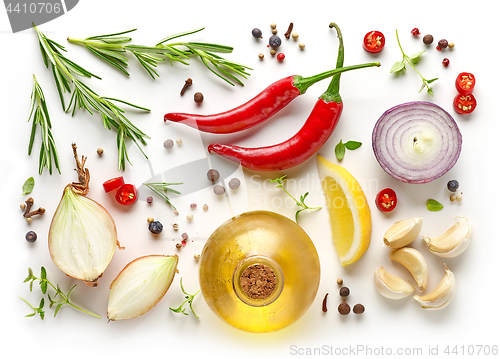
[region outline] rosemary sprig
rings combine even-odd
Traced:
[[[180,192],[171,188],[169,188],[169,186],[174,185],[180,185],[184,183],[176,183],[156,182],[153,182],[149,183],[142,183],[147,187],[153,192],[165,200],[167,204],[168,204],[175,210],[175,206],[171,203],[167,195],[169,191],[170,192],[176,194],[181,194]]]
[[[33,75],[34,84],[32,89],[30,111],[28,118],[28,123],[32,118],[32,127],[28,149],[28,155],[31,155],[35,138],[37,125],[40,125],[42,140],[39,157],[39,174],[42,174],[44,167],[48,169],[50,174],[52,174],[53,163],[60,174],[60,170],[58,156],[54,139],[51,130],[51,123],[49,114],[46,103],[45,97],[41,88],[37,81],[35,75]]]
[[[71,288],[67,294],[64,294],[58,285],[54,286],[47,278],[46,270],[42,265],[41,270],[41,274],[39,278],[34,275],[32,269],[28,267],[28,276],[23,282],[30,282],[30,293],[33,288],[33,282],[37,280],[39,281],[40,288],[43,294],[47,294],[49,301],[50,301],[49,308],[51,308],[56,304],[56,308],[54,313],[54,317],[56,316],[63,305],[67,304],[74,308],[97,318],[102,318],[98,315],[83,309],[70,302],[69,298],[71,293],[76,286],[76,284]],[[30,305],[34,312],[30,314],[26,315],[26,317],[33,317],[38,313],[43,321],[45,312],[44,313],[43,309],[45,302],[43,297],[40,302],[39,307],[35,307],[31,304],[24,298],[20,297],[23,300],[29,305]],[[53,298],[59,296],[62,300],[53,300],[49,293],[47,293],[49,285],[56,292]]]
[[[296,211],[295,218],[296,223],[298,224],[298,216],[302,211],[307,210],[317,209],[321,209],[321,207],[310,207],[305,204],[305,200],[309,193],[310,192],[307,192],[303,195],[300,196],[300,200],[298,200],[291,195],[284,187],[284,185],[286,181],[286,175],[283,176],[274,180],[270,180],[269,182],[279,183],[277,184],[275,188],[280,188],[290,197],[295,201],[297,206],[302,207],[302,208]]]
[[[68,112],[72,109],[72,116],[79,109],[84,109],[91,114],[97,112],[101,114],[104,127],[107,129],[115,128],[117,132],[118,162],[118,170],[124,170],[126,161],[130,163],[125,144],[125,138],[130,138],[137,146],[145,157],[147,157],[138,141],[145,145],[147,144],[145,140],[150,138],[130,122],[124,115],[125,111],[116,105],[114,102],[119,102],[138,109],[149,112],[149,109],[135,105],[125,101],[114,98],[100,96],[75,76],[92,78],[90,77],[100,78],[63,56],[61,51],[66,51],[63,46],[48,38],[34,25],[38,37],[40,48],[44,62],[47,68],[51,67],[63,109]],[[69,105],[66,108],[64,100],[64,92],[72,93],[71,85],[73,85],[73,91]]]
[[[228,83],[234,86],[234,82],[244,86],[242,81],[235,76],[240,76],[246,79],[250,74],[245,70],[253,70],[244,65],[224,59],[214,53],[232,53],[233,47],[211,43],[189,42],[168,42],[177,38],[203,31],[203,27],[198,29],[169,36],[159,41],[154,47],[128,44],[133,38],[124,35],[136,31],[136,29],[111,34],[94,36],[83,39],[68,37],[69,42],[84,46],[95,55],[128,76],[131,76],[127,70],[128,58],[122,54],[128,52],[132,53],[142,66],[153,79],[160,76],[156,70],[159,63],[168,60],[172,65],[177,62],[187,65],[190,57],[197,56],[210,71]]]
[[[188,302],[190,308],[192,312],[196,318],[200,318],[199,317],[195,312],[193,309],[192,304],[193,301],[195,296],[201,291],[199,289],[195,294],[191,295],[186,292],[183,287],[182,282],[182,278],[181,276],[180,283],[182,292],[185,294],[185,301],[177,308],[175,308],[169,307],[169,309],[176,313],[181,313],[185,315],[188,315],[185,308],[183,308],[184,304]]]
[[[425,88],[427,88],[427,92],[429,96],[433,97],[433,89],[428,85],[439,79],[435,78],[428,80],[422,76],[420,72],[416,69],[415,64],[419,61],[420,57],[425,51],[425,50],[419,52],[410,56],[406,55],[403,50],[399,39],[397,29],[396,34],[398,44],[401,51],[403,55],[403,61],[397,61],[393,66],[390,71],[390,73],[398,72],[406,69],[405,62],[407,63],[415,70],[422,80],[423,83],[419,91],[420,92]]]

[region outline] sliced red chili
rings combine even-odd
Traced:
[[[476,82],[475,77],[472,73],[462,72],[457,76],[455,84],[457,90],[460,94],[464,95],[468,95],[472,93]]]
[[[363,48],[368,52],[373,53],[377,53],[381,51],[384,47],[385,45],[385,37],[381,32],[377,31],[372,31],[367,33],[364,37],[363,42]]]
[[[466,114],[470,113],[474,111],[477,105],[477,102],[475,98],[472,94],[465,95],[459,94],[457,94],[457,95],[454,99],[453,103],[453,107],[456,112],[460,114]]]
[[[118,190],[115,196],[117,202],[123,205],[130,205],[136,202],[138,198],[137,190],[136,189],[134,185],[130,184],[123,184]]]
[[[106,193],[108,193],[120,187],[125,184],[124,180],[122,176],[105,181],[103,184],[103,187]]]
[[[377,207],[380,211],[387,212],[393,211],[397,204],[397,198],[396,194],[394,190],[390,188],[386,188],[381,191],[377,194],[375,202]]]

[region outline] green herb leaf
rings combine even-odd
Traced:
[[[340,161],[344,158],[345,152],[345,146],[342,142],[342,140],[340,140],[340,142],[336,145],[335,149],[335,153],[338,160]]]
[[[393,73],[398,72],[406,68],[405,67],[404,61],[397,61],[392,67],[390,71],[390,73]]]
[[[35,181],[33,177],[31,177],[27,179],[23,185],[23,191],[22,195],[30,194],[32,191],[34,187],[35,183]]]
[[[422,50],[424,51],[421,51],[417,53],[410,56],[409,55],[409,59],[415,64],[418,63],[419,60],[421,55],[427,50]]]
[[[445,207],[439,202],[433,199],[429,199],[427,202],[427,209],[430,211],[439,211]]]
[[[430,80],[427,80],[428,85],[429,84],[437,80],[438,80],[438,78],[434,78]]]
[[[193,309],[192,304],[193,301],[195,296],[201,291],[199,289],[195,294],[191,295],[186,292],[183,287],[182,281],[182,277],[181,276],[180,283],[181,289],[182,291],[185,295],[186,300],[177,308],[175,308],[169,307],[170,310],[175,313],[181,313],[185,315],[188,315],[185,310],[184,306],[187,302],[193,314],[196,318],[200,318],[199,317],[195,312]]]
[[[361,142],[353,141],[349,141],[344,144],[347,149],[350,150],[355,150],[361,146],[362,144]]]

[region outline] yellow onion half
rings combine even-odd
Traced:
[[[75,190],[71,184],[64,189],[63,195],[52,220],[48,237],[49,250],[52,260],[59,269],[69,276],[83,281],[92,286],[96,286],[98,278],[100,278],[112,259],[118,242],[115,223],[108,211],[98,203]]]
[[[178,259],[178,255],[149,255],[140,257],[127,264],[110,285],[110,292],[108,304],[107,314],[109,321],[132,319],[145,313],[155,306],[163,297],[169,288],[174,278],[177,269]]]

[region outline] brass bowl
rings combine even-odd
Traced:
[[[220,318],[236,328],[251,332],[266,332],[279,330],[295,322],[306,312],[316,297],[320,278],[320,267],[318,254],[311,240],[305,231],[294,222],[279,214],[266,211],[254,211],[239,215],[222,224],[208,239],[202,252],[200,263],[200,285],[202,293],[208,305]],[[249,296],[242,287],[240,281],[242,273],[249,267],[258,264],[265,265],[275,273],[275,286],[273,292],[265,298],[256,298]]]

